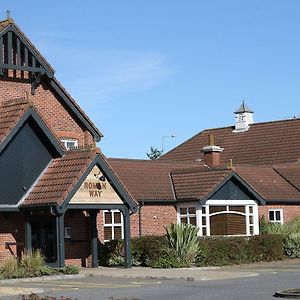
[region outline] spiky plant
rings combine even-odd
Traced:
[[[174,224],[172,223],[166,228],[167,232],[167,239],[171,248],[175,250],[179,258],[189,264],[193,263],[197,254],[199,250],[198,235],[198,231],[199,229],[192,225],[188,224]]]

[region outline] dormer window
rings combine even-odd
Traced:
[[[74,139],[61,139],[61,141],[64,146],[67,150],[71,149],[78,148],[78,140]]]

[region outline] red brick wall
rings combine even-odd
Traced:
[[[165,228],[168,224],[177,222],[177,213],[176,208],[172,205],[146,205],[142,207],[142,235],[164,235],[166,232]],[[130,217],[131,235],[133,237],[139,236],[139,213],[138,211]],[[97,225],[99,238],[102,243],[104,239],[103,228],[103,211],[100,211],[97,218]]]
[[[12,255],[20,255],[24,248],[24,219],[22,213],[15,213],[1,212],[0,215],[0,263],[1,265],[6,258]],[[5,244],[6,242],[16,243],[17,242],[22,244],[20,245],[12,245],[6,249]]]
[[[300,205],[267,205],[265,206],[259,206],[259,217],[260,217],[264,216],[268,221],[269,217],[269,209],[283,209],[283,222],[285,223],[290,221],[298,217],[300,217]]]
[[[50,128],[59,138],[63,137],[68,138],[77,138],[80,146],[93,144],[93,139],[91,134],[86,132],[73,117],[67,109],[48,87],[46,83],[39,85],[34,96],[31,95],[31,85],[25,80],[2,80],[0,82],[0,102],[17,98],[24,97],[27,92],[35,107]]]

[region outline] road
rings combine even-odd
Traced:
[[[275,291],[288,288],[300,288],[300,265],[291,265],[280,265],[273,267],[259,267],[253,268],[251,265],[243,267],[231,267],[232,270],[250,270],[259,275],[246,278],[216,280],[202,281],[174,280],[115,278],[103,276],[86,277],[82,279],[47,281],[41,281],[25,283],[18,283],[7,285],[4,287],[19,288],[29,288],[44,289],[43,295],[61,297],[59,296],[71,297],[75,299],[106,300],[203,300],[207,299],[214,300],[239,300],[277,299],[273,297]],[[2,297],[0,292],[0,299],[16,299],[16,297]],[[173,272],[179,272],[175,268]]]

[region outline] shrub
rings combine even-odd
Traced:
[[[32,252],[25,252],[22,256],[20,261],[19,262],[19,269],[24,269],[24,272],[28,277],[39,276],[41,272],[41,268],[45,266],[45,261],[44,257],[39,250]]]
[[[286,255],[293,258],[299,258],[300,256],[300,233],[292,233],[285,238],[284,245],[284,250]]]
[[[74,274],[78,274],[79,272],[79,268],[76,266],[70,265],[68,265],[63,268],[58,269],[58,272],[64,274],[69,275]]]
[[[180,259],[175,251],[175,250],[169,248],[165,248],[161,250],[159,256],[152,260],[151,263],[151,267],[156,268],[174,268],[187,267],[188,265],[186,262]]]
[[[1,267],[0,274],[1,272],[1,278],[14,278],[16,273],[17,273],[18,269],[18,261],[16,257],[12,256],[9,257],[5,259],[3,264]]]
[[[260,236],[246,237],[220,237],[204,238],[199,241],[199,252],[196,258],[196,264],[199,266],[219,266],[244,263],[248,263],[258,261],[265,261],[280,260],[284,258],[283,243],[283,238],[279,235],[258,235]]]
[[[171,248],[175,250],[175,252],[180,260],[186,262],[187,266],[194,262],[196,256],[199,250],[198,238],[197,234],[199,229],[189,224],[170,224],[167,228],[167,239]]]
[[[50,267],[45,264],[44,258],[38,250],[32,253],[25,253],[19,260],[13,256],[8,257],[4,262],[0,270],[0,278],[13,278],[34,277],[46,275],[51,275],[60,273],[67,274],[79,274],[79,269],[74,266],[67,266],[63,268],[59,269],[55,269]]]
[[[168,245],[166,238],[162,236],[145,236],[138,238],[131,238],[131,244],[132,264],[136,266],[140,265],[145,266],[152,266],[154,261],[160,256],[160,252]],[[120,240],[113,240],[100,245],[99,254],[99,264],[107,266],[117,266],[124,265],[124,242]]]
[[[284,239],[283,236],[276,234],[264,234],[262,235],[258,235],[254,236],[249,239],[249,248],[250,254],[254,261],[269,261],[280,260],[284,258],[284,254],[283,243]]]

